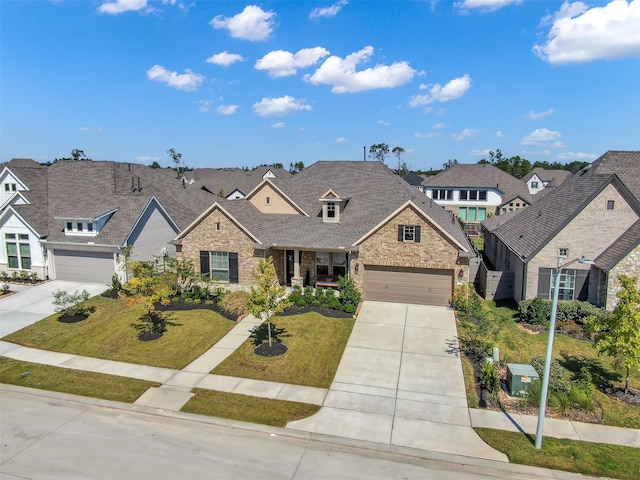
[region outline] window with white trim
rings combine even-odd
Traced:
[[[336,214],[336,206],[335,202],[328,202],[327,205],[327,217],[330,218],[335,218]]]
[[[574,299],[575,281],[575,270],[570,270],[564,271],[564,269],[560,275],[558,290],[558,300],[570,300]],[[550,291],[553,292],[554,290],[555,276],[556,278],[555,270],[552,271],[551,280]]]
[[[435,200],[452,200],[453,198],[453,190],[447,189],[434,189],[432,192],[432,198]]]
[[[316,275],[329,275],[330,257],[329,252],[316,252]]]
[[[4,187],[5,192],[13,192],[17,191],[17,184],[15,183],[6,183],[5,182]]]
[[[487,190],[460,190],[460,197],[459,195],[460,200],[473,201],[487,201]]]
[[[569,248],[565,247],[560,247],[558,251],[558,256],[560,257],[567,258],[569,254]]]
[[[28,234],[5,233],[5,240],[8,263],[8,268],[15,269],[22,269],[27,270],[31,269],[31,260],[29,238]]]
[[[227,252],[213,251],[215,252],[210,252],[210,274],[212,279],[217,281],[229,282],[229,257]]]
[[[411,243],[412,242],[416,243],[420,243],[421,239],[421,227],[418,225],[398,225],[398,241],[401,242]]]

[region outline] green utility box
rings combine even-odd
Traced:
[[[509,395],[513,396],[522,397],[526,395],[532,382],[539,381],[539,376],[533,366],[525,364],[517,364],[509,363],[507,366],[507,386]]]

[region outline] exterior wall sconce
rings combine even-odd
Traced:
[[[359,272],[359,263],[356,263],[355,266],[355,274],[358,274]]]
[[[458,273],[458,279],[461,280],[464,278],[464,270],[462,269],[460,269]]]

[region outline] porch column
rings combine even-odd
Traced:
[[[293,276],[291,280],[292,287],[297,286],[303,287],[303,280],[300,274],[300,250],[294,250],[294,267]]]

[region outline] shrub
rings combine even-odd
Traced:
[[[190,297],[186,297],[185,299],[184,297],[184,303],[187,304],[192,304],[194,303],[194,299]]]
[[[536,298],[531,300],[525,300],[519,303],[519,322],[528,323],[534,325],[546,325],[549,320],[551,309],[551,301],[540,298]]]
[[[289,296],[289,301],[293,304],[297,306],[302,306],[306,305],[306,302],[302,294],[300,289],[298,288],[299,289],[294,289],[294,290]]]
[[[529,385],[526,396],[521,400],[522,406],[534,406],[536,407],[540,405],[541,391],[541,381],[532,381]]]
[[[30,279],[30,272],[23,270],[21,270],[20,273],[20,280],[24,282],[28,282]]]
[[[500,390],[500,380],[498,371],[497,367],[493,364],[485,361],[482,366],[480,374],[480,383],[481,387],[485,388],[489,393],[495,396]]]
[[[9,293],[10,292],[10,288],[8,284],[2,284],[0,288],[3,295],[5,295]]]
[[[492,349],[492,344],[489,340],[487,334],[487,329],[486,324],[480,323],[482,324],[465,323],[465,330],[459,337],[459,343],[461,351],[471,359],[475,361],[484,361],[488,354]]]
[[[305,301],[305,304],[311,304],[315,298],[314,292],[314,288],[310,286],[306,286],[303,290],[303,297]]]
[[[588,412],[592,412],[596,409],[596,405],[592,395],[584,391],[576,385],[571,392],[571,399],[573,408],[584,411]]]
[[[587,367],[583,366],[580,371],[574,383],[573,387],[574,391],[576,389],[582,392],[589,397],[593,398],[594,391],[593,380],[591,373]]]
[[[361,300],[361,295],[360,291],[356,287],[352,277],[340,276],[338,282],[338,288],[340,295],[340,302],[343,306],[350,305],[354,307],[354,311],[357,306]]]
[[[469,282],[464,284],[458,285],[454,288],[453,295],[453,301],[455,308],[461,311],[475,315],[479,314],[482,308],[482,298],[477,293],[473,284]]]
[[[0,281],[4,283],[5,283],[9,280],[9,276],[7,272],[6,271],[2,271],[1,273],[0,271]]]
[[[569,395],[563,392],[552,392],[549,397],[549,405],[560,414],[564,414],[571,406],[572,403]]]
[[[548,389],[553,392],[560,392],[570,394],[571,392],[571,380],[569,371],[560,364],[559,361],[554,359],[551,364],[550,368],[549,383]],[[540,383],[542,380],[544,369],[544,356],[538,356],[533,358],[531,364],[534,368],[540,377]]]
[[[116,292],[117,292],[121,291],[123,287],[121,283],[117,274],[113,274],[111,278],[111,283],[110,290]]]
[[[67,291],[59,290],[53,293],[54,298],[53,303],[55,312],[60,313],[66,316],[72,316],[86,314],[88,309],[84,304],[89,298],[88,292],[84,289],[81,293],[77,290],[72,294],[68,294]]]
[[[39,279],[37,273],[33,272],[29,275],[29,279],[31,283],[36,283]]]
[[[229,292],[229,291],[220,286],[214,288],[212,295],[216,303],[219,303]]]
[[[194,304],[200,304],[202,303],[202,299],[198,298],[195,298],[194,300]]]
[[[210,299],[208,299],[204,301],[205,305],[211,305],[215,304],[214,300]]]
[[[12,272],[11,277],[13,281],[18,281],[20,277],[19,273],[17,271],[13,271],[15,272]]]
[[[232,315],[238,316],[247,314],[249,310],[248,308],[249,292],[243,291],[237,291],[226,294],[218,304],[224,311]]]
[[[343,310],[347,313],[353,313],[355,312],[357,307],[354,306],[350,304],[348,304],[343,306]]]

